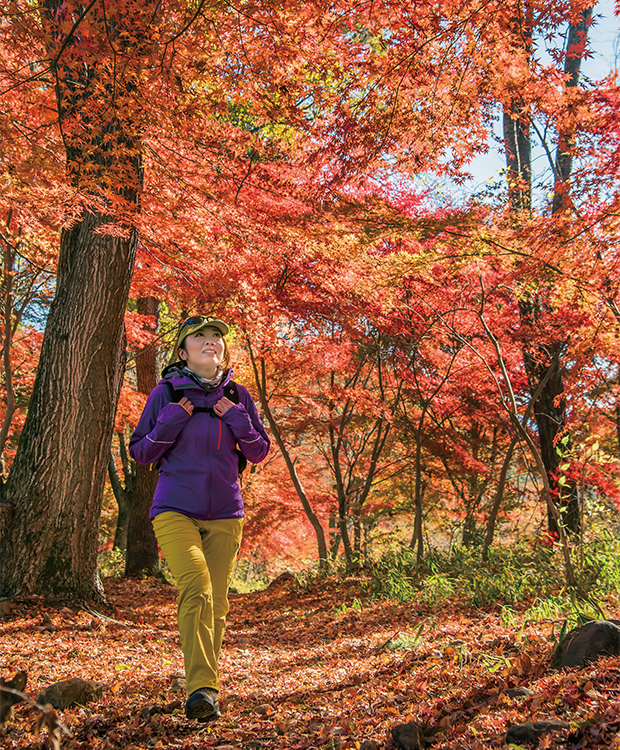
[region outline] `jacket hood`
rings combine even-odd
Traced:
[[[189,388],[199,386],[207,393],[214,391],[227,384],[232,380],[233,374],[232,368],[228,368],[221,381],[215,388],[209,389],[205,388],[199,376],[187,369],[182,362],[175,362],[165,367],[162,373],[162,378],[159,383],[169,382],[175,389],[184,388]]]
[[[175,375],[181,376],[184,365],[181,361],[177,361],[170,364],[165,367],[162,372],[162,379],[168,379]]]

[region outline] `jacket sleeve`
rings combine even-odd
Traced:
[[[248,391],[243,387],[239,386],[240,403],[233,406],[224,414],[222,418],[230,428],[236,438],[239,448],[248,461],[255,464],[261,462],[268,454],[270,447],[270,440],[261,421],[254,403]]]
[[[137,427],[130,439],[129,452],[132,458],[140,464],[149,464],[157,462],[172,446],[191,417],[189,413],[178,403],[171,403],[166,385],[157,385],[150,394]]]

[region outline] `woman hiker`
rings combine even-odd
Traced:
[[[138,463],[159,465],[159,477],[150,513],[157,540],[178,587],[178,622],[184,659],[188,698],[185,708],[187,718],[205,722],[221,717],[218,701],[219,679],[217,662],[223,641],[228,605],[227,593],[242,537],[244,511],[238,476],[246,461],[258,463],[268,455],[270,443],[249,391],[233,382],[226,339],[229,329],[224,321],[196,315],[185,320],[180,329],[176,346],[179,361],[165,368],[161,380],[150,394],[138,425],[130,440],[129,452]]]

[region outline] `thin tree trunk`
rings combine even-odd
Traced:
[[[549,376],[549,370],[544,376],[533,395],[522,422],[519,418],[516,400],[503,356],[497,339],[492,333],[483,316],[483,308],[480,309],[479,318],[484,328],[488,338],[495,350],[499,367],[506,387],[508,391],[508,398],[503,398],[504,404],[508,411],[510,419],[518,434],[528,445],[534,458],[543,483],[543,495],[549,512],[555,521],[564,558],[565,572],[567,586],[572,588],[577,584],[571,558],[568,540],[563,522],[558,507],[554,504],[548,477],[540,451],[527,431],[526,425],[529,414],[529,408],[537,402]],[[502,394],[502,390],[496,378],[495,378],[499,393]],[[483,289],[482,278],[480,282]],[[488,368],[494,378],[493,372]]]
[[[361,564],[361,507],[357,501],[351,506],[353,523],[354,541],[353,549],[355,563],[358,568]]]
[[[337,436],[331,418],[328,429],[333,466],[338,505],[338,526],[343,546],[347,570],[353,566],[353,552],[348,531],[349,503],[340,461],[340,451],[342,444],[342,432],[344,428],[349,403],[348,401],[340,418],[340,428]],[[331,370],[330,375],[331,386],[334,386],[335,373]],[[330,404],[330,412],[334,405]]]
[[[410,545],[412,548],[416,547],[416,562],[420,565],[424,556],[423,527],[423,510],[422,506],[423,492],[421,465],[422,435],[422,425],[425,411],[422,413],[416,434],[415,475],[415,504],[414,531]]]
[[[130,505],[127,492],[122,486],[121,480],[117,469],[113,451],[111,450],[109,455],[108,474],[117,505],[118,509],[113,548],[125,552],[127,545],[127,521]]]
[[[337,557],[341,541],[341,537],[340,533],[338,529],[338,524],[337,519],[335,515],[331,514],[329,524],[329,528],[335,530],[331,536],[331,542],[329,546],[329,555],[331,561],[335,561]]]
[[[535,326],[542,315],[554,313],[547,302],[548,288],[543,286],[537,293],[525,292],[519,301],[519,310],[524,331],[533,333],[523,345],[523,356],[531,393],[536,391],[541,381],[546,378],[546,384],[533,410],[538,429],[540,451],[552,499],[564,509],[563,520],[568,531],[576,535],[580,533],[580,512],[576,485],[569,485],[562,489],[558,482],[558,467],[563,460],[556,451],[558,436],[566,425],[566,405],[561,397],[564,392],[560,354],[565,342],[557,341],[545,346],[537,345]],[[529,213],[531,209],[531,145],[529,111],[523,108],[516,95],[514,101],[504,109],[504,131],[510,204],[517,223],[521,212]],[[557,213],[568,205],[569,178],[572,168],[572,147],[574,143],[574,132],[564,131],[559,133],[555,168],[556,180],[552,212]],[[570,29],[565,71],[568,75],[567,89],[578,85],[581,62],[591,9],[586,9]],[[531,21],[519,21],[520,41],[525,55],[530,58],[532,39]],[[555,513],[548,509],[548,527],[550,532],[559,534]]]
[[[575,135],[574,128],[562,129],[558,136],[555,166],[555,184],[552,208],[553,215],[559,214],[570,207],[569,181],[573,165],[573,151],[575,143]],[[592,12],[592,6],[583,10],[577,22],[570,25],[564,71],[568,77],[565,84],[567,90],[576,88],[579,84],[581,65],[587,39],[589,25]],[[565,118],[563,123],[571,123],[571,118]]]
[[[506,153],[507,169],[509,184],[509,194],[511,209],[517,214],[523,211],[529,213],[531,206],[531,146],[530,127],[527,113],[523,112],[521,106],[516,103],[511,106],[505,107],[503,117],[504,140]]]
[[[326,568],[328,561],[328,553],[324,530],[318,518],[314,512],[297,473],[295,464],[287,448],[278,425],[270,408],[267,396],[265,363],[263,359],[260,360],[261,368],[260,373],[249,339],[246,340],[255,378],[255,382],[259,395],[260,404],[269,424],[270,428],[286,464],[291,480],[302,505],[304,511],[313,528],[316,535],[319,565],[322,569]]]
[[[508,471],[514,450],[518,441],[518,437],[516,434],[511,440],[503,463],[501,469],[497,488],[492,508],[489,515],[485,537],[482,550],[482,560],[488,561],[488,551],[493,541],[495,526],[499,511],[503,498]]]
[[[339,515],[339,519],[338,523],[345,556],[345,561],[348,570],[354,567],[354,560],[353,549],[351,545],[350,537],[348,531],[348,512],[346,506],[341,506],[339,501],[339,510],[344,515]]]
[[[616,418],[615,423],[616,421],[616,435],[618,446],[617,455],[620,456],[620,399],[616,397],[616,405],[615,410]]]
[[[0,456],[2,475],[4,470],[3,452],[16,406],[15,392],[13,385],[13,374],[11,358],[11,351],[13,328],[13,280],[15,253],[8,242],[3,242],[3,265],[4,269],[3,290],[4,300],[3,311],[4,325],[3,356],[4,376],[6,396],[5,413],[0,432]],[[10,212],[7,221],[7,228],[10,224],[12,212]]]
[[[128,518],[126,563],[125,576],[156,575],[160,569],[159,555],[157,541],[149,517],[149,513],[158,478],[158,472],[152,467],[134,463],[135,485],[132,495]],[[148,395],[156,385],[158,377],[157,353],[155,347],[150,346],[140,352],[136,358],[138,392]],[[156,334],[159,324],[160,302],[153,296],[137,299],[137,312],[144,315],[151,315],[155,317],[155,324],[152,332]]]
[[[294,462],[285,444],[280,430],[269,407],[261,400],[261,405],[269,423],[273,435],[284,459],[294,487],[301,502],[302,507],[314,530],[317,542],[318,559],[320,567],[325,567],[328,559],[327,548],[324,531],[320,522],[313,510],[309,500],[298,476]]]

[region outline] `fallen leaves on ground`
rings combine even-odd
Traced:
[[[620,659],[608,658],[581,670],[551,672],[548,662],[560,623],[512,622],[510,629],[502,625],[500,609],[485,611],[468,609],[455,602],[439,608],[364,599],[356,579],[301,589],[291,582],[253,594],[233,594],[221,664],[223,717],[217,724],[200,725],[184,717],[183,665],[176,623],[175,589],[156,580],[107,580],[105,589],[114,608],[112,617],[33,599],[18,603],[11,614],[0,622],[0,675],[7,679],[21,669],[28,673],[27,695],[33,699],[51,683],[74,677],[105,683],[103,700],[57,712],[71,736],[51,737],[34,704],[18,704],[0,739],[5,750],[52,747],[59,742],[66,749],[236,748],[304,750],[308,748],[394,748],[391,729],[411,721],[424,729],[427,745],[437,749],[502,748],[510,725],[560,718],[571,726],[564,734],[542,736],[539,748],[620,748]]]

